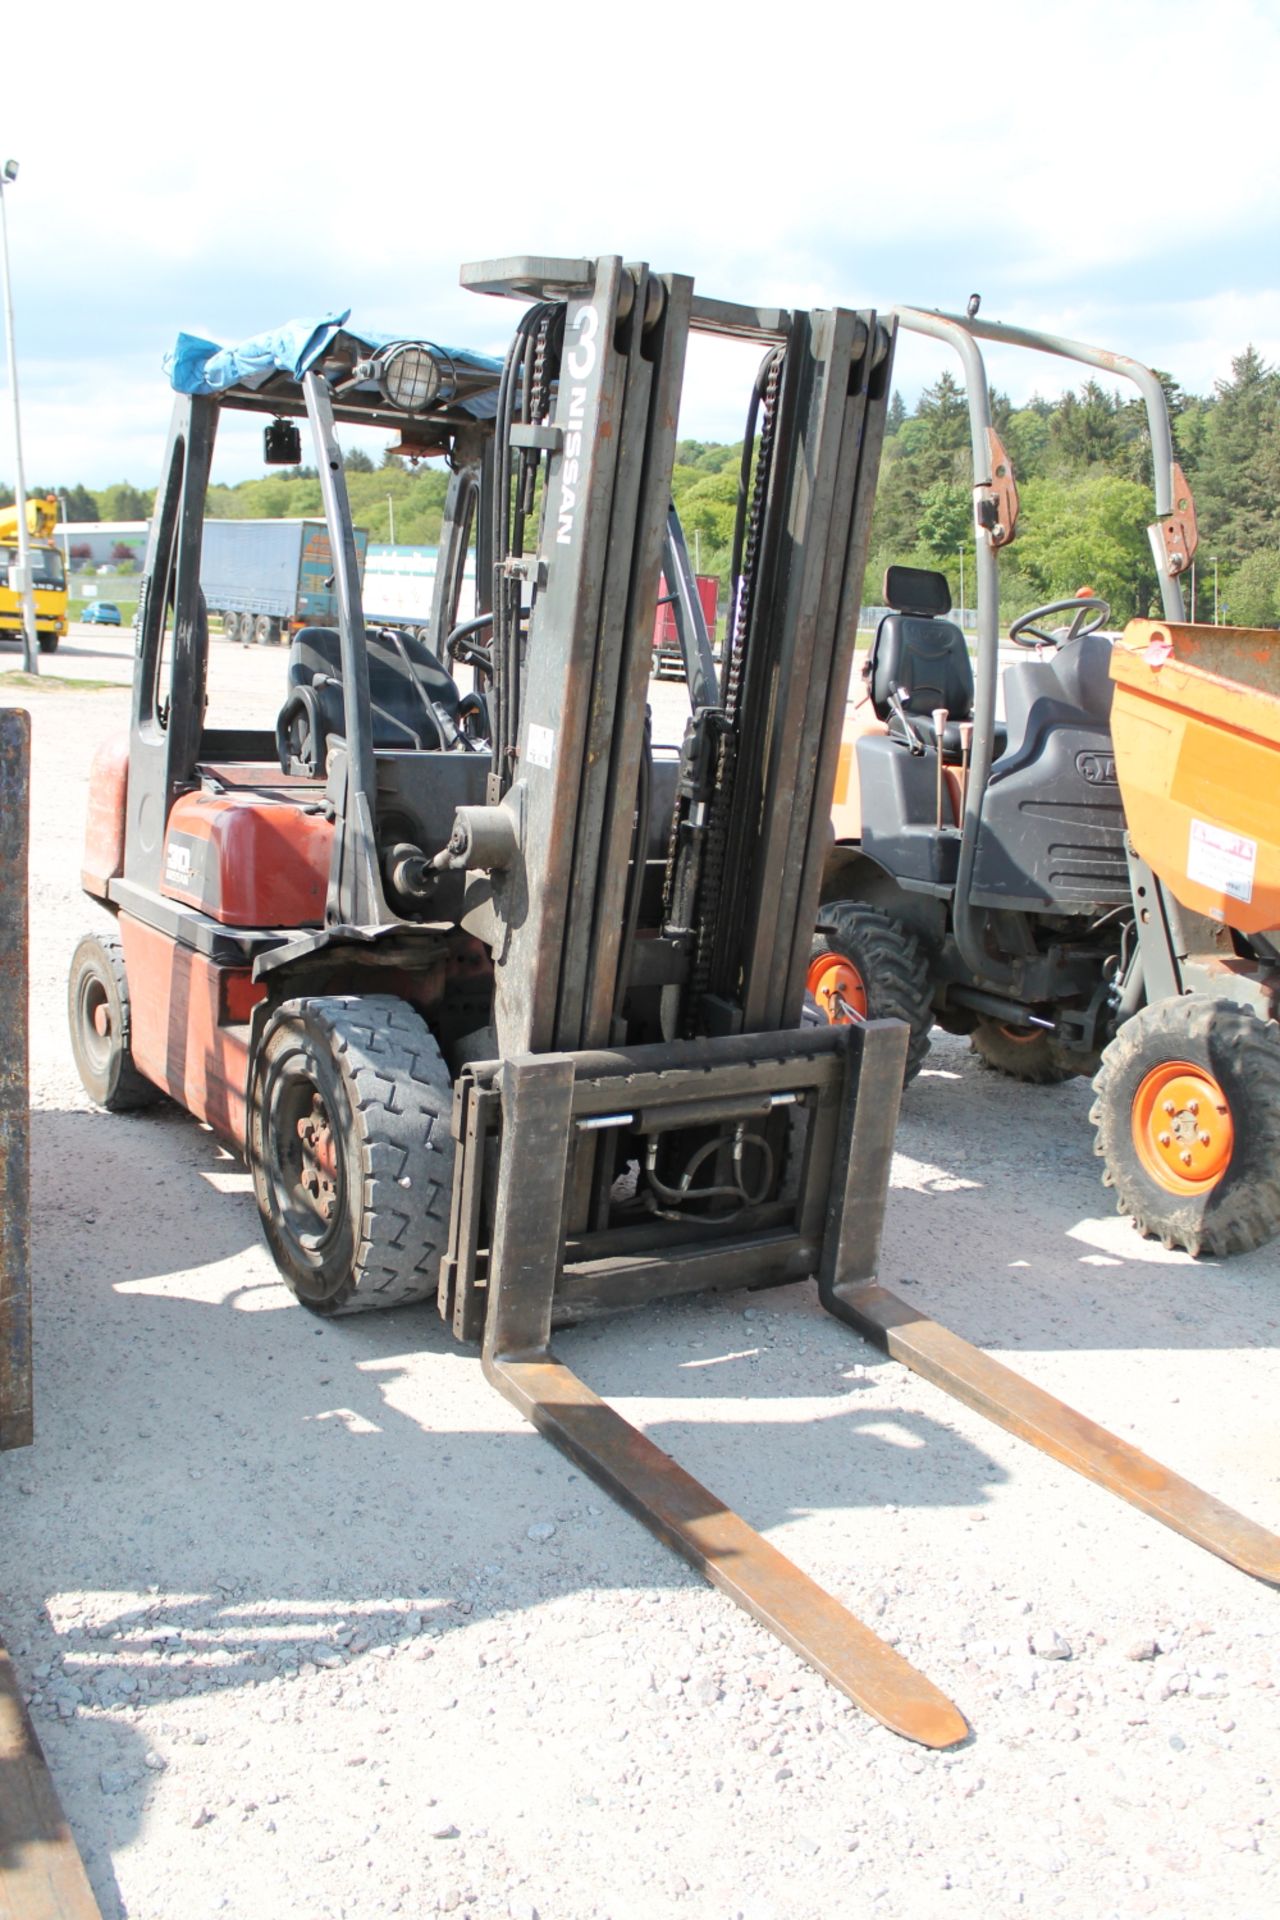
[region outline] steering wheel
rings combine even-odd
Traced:
[[[1008,639],[1011,643],[1028,648],[1039,645],[1061,646],[1096,632],[1106,624],[1111,610],[1108,602],[1096,596],[1074,597],[1034,608],[1012,623],[1008,631]],[[1041,624],[1052,614],[1071,612],[1074,616],[1066,632],[1045,630]]]

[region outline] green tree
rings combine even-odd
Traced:
[[[1224,594],[1231,624],[1250,627],[1272,627],[1280,625],[1280,548],[1266,548],[1251,553],[1228,578]]]
[[[1217,383],[1215,402],[1205,422],[1204,442],[1196,477],[1198,514],[1203,534],[1211,539],[1223,562],[1233,569],[1259,548],[1274,544],[1280,517],[1280,377],[1251,346],[1233,360],[1231,380]]]
[[[1088,585],[1110,603],[1112,620],[1117,623],[1147,612],[1157,598],[1157,583],[1146,530],[1150,517],[1150,494],[1139,483],[1111,474],[1091,470],[1069,480],[1046,478],[1029,481],[1023,490],[1023,512],[1016,545],[1016,563],[1034,602],[1070,598],[1081,586]],[[1003,609],[1007,616],[1024,609],[1012,605],[1006,592]]]
[[[64,491],[62,495],[66,520],[73,522],[96,521],[98,517],[98,504],[94,495],[79,482]]]
[[[1050,439],[1050,413],[1039,405],[1034,404],[1011,412],[1000,431],[1019,481],[1032,478],[1042,470]]]
[[[967,400],[963,389],[949,371],[944,371],[935,383],[924,390],[915,416],[923,425],[922,447],[934,456],[967,450],[970,444],[969,414]]]
[[[124,481],[109,486],[97,494],[98,512],[96,517],[104,521],[130,521],[143,520],[149,517],[153,493],[146,493]]]
[[[1121,441],[1117,420],[1116,399],[1094,380],[1088,380],[1078,396],[1071,392],[1065,393],[1050,421],[1050,447],[1059,462],[1070,469],[1100,464],[1114,465]]]
[[[694,532],[699,533],[704,548],[731,548],[737,508],[738,488],[738,464],[726,462],[718,471],[695,471],[692,481],[673,494],[687,538],[692,543]]]
[[[953,560],[962,547],[971,547],[973,532],[972,496],[970,490],[952,482],[938,481],[926,490],[920,501],[918,540],[933,558],[940,561]]]
[[[718,473],[731,461],[735,463],[740,459],[741,441],[736,446],[719,443],[706,443],[690,440],[683,440],[677,443],[676,463],[704,472]]]

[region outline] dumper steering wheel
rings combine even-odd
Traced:
[[[1110,604],[1096,595],[1085,598],[1074,597],[1034,608],[1013,622],[1008,631],[1008,639],[1011,643],[1028,648],[1040,645],[1059,647],[1096,632],[1105,625],[1110,616]],[[1071,612],[1074,616],[1067,630],[1047,630],[1040,624],[1053,614]]]

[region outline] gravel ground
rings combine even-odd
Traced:
[[[125,694],[53,685],[20,699],[33,710],[32,1036],[38,1445],[0,1459],[0,1619],[106,1920],[366,1920],[439,1913],[508,1920],[810,1920],[811,1915],[1262,1918],[1277,1912],[1280,1611],[1265,1590],[962,1409],[822,1315],[812,1288],[672,1304],[559,1336],[562,1357],[951,1694],[975,1728],[963,1749],[929,1755],[876,1727],[659,1546],[518,1419],[427,1307],[321,1326],[274,1279],[242,1166],[176,1108],[113,1118],[90,1110],[72,1066],[63,1008],[67,959],[95,910],[78,893],[80,838],[91,747],[126,720]],[[1260,1521],[1280,1524],[1280,1262],[1275,1248],[1224,1264],[1164,1253],[1106,1211],[1086,1122],[1088,1088],[1024,1089],[983,1072],[963,1042],[941,1036],[904,1108],[882,1271],[886,1283]],[[215,719],[271,710],[283,675],[280,654],[215,647]],[[46,669],[121,680],[128,637],[82,630]]]

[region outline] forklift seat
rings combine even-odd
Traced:
[[[374,749],[447,750],[459,744],[458,716],[461,697],[454,681],[429,648],[414,636],[387,627],[366,632]],[[339,632],[328,627],[303,627],[291,645],[288,672],[289,692],[277,722],[277,743],[283,772],[323,773],[330,737],[346,735]]]
[[[944,762],[957,763],[962,759],[959,723],[973,719],[974,681],[967,645],[959,626],[944,618],[951,606],[949,587],[943,574],[923,569],[890,566],[885,574],[884,598],[892,610],[880,620],[866,670],[874,709],[892,738],[925,748],[936,748],[934,710],[947,710],[941,747]],[[994,751],[997,757],[1005,747],[1005,729],[997,723]]]

